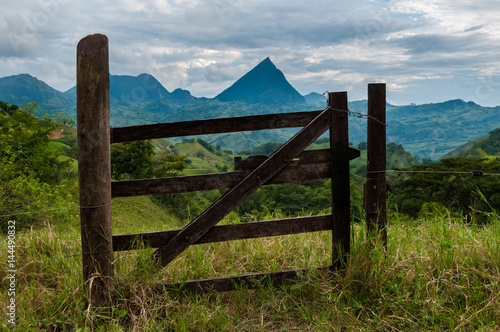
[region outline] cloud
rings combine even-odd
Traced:
[[[110,68],[113,74],[136,75],[146,72],[152,74],[170,91],[178,87],[188,89],[196,96],[214,96],[226,88],[268,55],[300,93],[329,90],[347,90],[360,97],[366,93],[363,84],[372,81],[386,81],[394,90],[391,98],[401,102],[422,92],[422,100],[428,97],[429,88],[423,82],[439,91],[444,83],[454,87],[455,92],[449,90],[442,96],[466,94],[467,90],[484,86],[481,80],[497,82],[500,78],[498,57],[500,22],[500,3],[496,0],[471,1],[467,0],[391,0],[387,1],[357,0],[343,2],[284,0],[267,1],[261,0],[119,0],[111,2],[100,0],[24,0],[15,2],[0,0],[3,11],[0,18],[0,77],[27,72],[62,90],[73,87],[75,79],[75,55],[77,42],[86,35],[98,32],[106,34],[110,42]],[[491,93],[486,102],[500,104],[500,94]],[[495,85],[488,84],[487,91],[500,89]]]
[[[475,34],[463,36],[452,36],[440,34],[423,34],[419,35],[415,35],[391,40],[391,43],[396,46],[400,47],[406,51],[404,52],[414,55],[418,55],[426,53],[453,54],[452,53],[462,52],[467,49],[470,49],[478,44],[480,34]]]

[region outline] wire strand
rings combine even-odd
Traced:
[[[500,225],[493,225],[485,224],[481,225],[475,224],[448,223],[432,223],[428,222],[406,221],[388,221],[387,226],[403,225],[406,224],[410,225],[433,226],[439,225],[446,226],[473,227],[491,228],[492,227],[500,227]],[[115,252],[112,250],[102,250],[104,251],[82,253],[67,255],[54,258],[49,258],[44,260],[28,262],[15,265],[13,268],[9,268],[4,270],[11,271],[15,268],[27,266],[27,265],[44,263],[52,261],[56,261],[64,259],[93,254],[97,254],[109,252]]]
[[[427,222],[407,221],[392,221],[388,223],[390,224],[388,225],[406,224],[425,225],[436,225],[451,226],[449,225],[464,227],[500,227],[500,225],[476,224],[471,224],[451,223],[431,223]]]
[[[112,202],[106,204],[93,206],[87,206],[75,205],[67,207],[48,209],[42,210],[30,211],[12,214],[0,215],[0,218],[4,217],[8,217],[22,215],[39,213],[55,211],[60,210],[66,210],[76,208],[87,209],[91,209],[103,207],[107,206],[112,205]]]
[[[413,173],[434,174],[468,174],[476,176],[500,176],[500,173],[486,173],[482,171],[477,170],[473,171],[413,171],[407,170],[409,171],[397,170],[381,170],[379,171],[369,171],[365,173],[369,174],[384,173],[388,172],[395,173]]]
[[[45,260],[29,262],[20,264],[14,265],[14,268],[22,267],[33,264],[44,263],[51,261],[61,260],[64,259],[81,256],[92,255],[98,254],[102,253],[113,252],[112,250],[102,250],[104,251],[95,252],[91,252],[75,254],[67,255],[54,258],[50,258]]]
[[[347,115],[355,116],[359,118],[367,119],[371,119],[387,127],[390,126],[386,123],[385,123],[374,117],[365,113],[355,112],[348,109],[344,110],[331,107],[332,106],[327,106],[326,110],[327,109],[330,109],[339,112],[343,112],[349,114]]]

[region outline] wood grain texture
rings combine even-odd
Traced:
[[[123,127],[111,128],[111,143],[115,143],[151,139],[200,135],[246,131],[299,127],[305,126],[321,113],[321,111],[310,111],[306,112],[283,113],[227,118],[187,121]]]
[[[125,197],[147,195],[156,195],[220,189],[232,188],[247,176],[251,170],[255,169],[263,162],[269,158],[266,156],[260,156],[257,158],[250,158],[240,161],[236,161],[237,167],[240,171],[177,177],[123,181],[112,182],[112,197]],[[319,150],[315,151],[306,151],[301,154],[301,158],[298,162],[293,161],[265,184],[275,184],[306,181],[330,178],[332,169],[331,164],[331,154],[329,150]],[[350,148],[349,153],[350,160],[359,157],[360,153],[358,149]]]
[[[329,273],[332,269],[331,265],[325,267],[290,270],[262,273],[258,273],[227,277],[205,279],[201,280],[193,280],[182,283],[160,285],[161,289],[200,294],[214,292],[222,292],[231,291],[239,289],[247,289],[260,288],[270,283],[274,288],[282,285],[299,283],[304,278],[313,273]]]
[[[332,160],[332,211],[333,219],[332,242],[332,263],[336,268],[340,268],[346,264],[350,250],[350,192],[349,159],[348,113],[336,110],[348,110],[347,92],[337,92],[335,93],[329,93],[329,105],[332,109],[331,114],[332,125],[330,129],[330,141]]]
[[[238,240],[277,236],[312,232],[332,230],[332,219],[331,215],[316,216],[281,219],[243,223],[231,225],[214,226],[197,241],[193,245]],[[113,251],[133,250],[145,247],[158,248],[166,244],[178,234],[181,230],[164,231],[122,235],[117,235],[113,236]]]
[[[83,275],[86,285],[90,285],[87,281],[93,279],[89,291],[91,303],[97,305],[105,305],[109,299],[109,295],[113,284],[113,267],[111,207],[111,168],[109,138],[110,111],[109,104],[109,82],[108,41],[106,36],[97,34],[85,37],[77,45],[77,118],[78,164],[81,232],[82,246]]]
[[[317,150],[310,150],[304,151],[288,165],[291,167],[301,165],[323,163],[332,162],[332,154],[330,149],[321,149]],[[250,170],[256,168],[269,157],[265,155],[258,155],[254,156],[250,156],[243,160],[241,157],[235,157],[234,160],[235,170]],[[350,147],[349,146],[348,155],[349,160],[352,160],[360,156],[360,150]]]
[[[381,232],[383,242],[387,245],[387,236],[385,227],[387,219],[386,204],[387,197],[386,188],[386,172],[380,172],[386,170],[386,84],[368,84],[368,132],[367,151],[368,155],[367,166],[367,181],[365,187],[365,208],[367,212],[367,223],[369,231],[373,232],[376,228]]]

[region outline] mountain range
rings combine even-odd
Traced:
[[[287,80],[285,76],[272,62],[270,58],[266,58],[232,85],[214,98],[196,98],[187,90],[178,89],[168,92],[154,76],[145,73],[137,76],[117,75],[110,75],[110,89],[111,123],[114,127],[154,123],[237,116],[314,110],[326,107],[326,97],[314,92],[303,97]],[[407,151],[422,158],[438,159],[469,141],[500,127],[500,107],[485,107],[461,100],[451,100],[440,103],[398,106],[387,104],[388,141],[403,145]],[[64,112],[68,117],[76,118],[76,86],[64,92],[54,89],[45,83],[28,74],[0,78],[0,101],[21,106],[30,102],[38,102],[40,111],[50,114],[55,111]],[[257,145],[270,141],[284,142],[295,133],[297,129],[280,129],[204,136],[204,139],[225,149],[236,151],[253,148]],[[350,117],[350,141],[355,145],[366,140],[366,120],[355,117]],[[350,111],[365,113],[368,102],[364,101],[349,102]]]

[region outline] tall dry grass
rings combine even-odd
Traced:
[[[390,223],[388,227],[388,245],[386,249],[366,234],[364,225],[353,224],[349,264],[344,271],[332,274],[312,273],[297,284],[274,288],[265,284],[259,289],[197,295],[162,290],[158,285],[194,279],[328,265],[331,258],[331,234],[326,232],[193,246],[165,269],[156,270],[151,263],[152,249],[145,248],[140,250],[115,253],[115,289],[112,306],[106,308],[88,307],[82,276],[81,256],[70,256],[81,252],[80,235],[77,227],[48,227],[17,233],[16,258],[18,263],[33,262],[16,268],[16,326],[7,323],[8,283],[5,270],[1,270],[0,299],[0,327],[22,331],[311,331],[407,331],[411,330],[470,331],[494,331],[500,329],[500,221],[492,215],[490,226],[469,226],[445,216],[437,218],[430,223]],[[0,246],[0,261],[7,262],[6,240]]]

